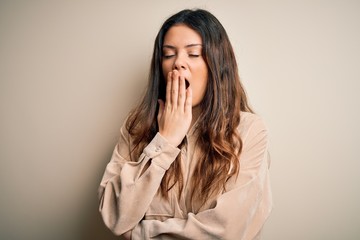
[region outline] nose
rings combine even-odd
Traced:
[[[186,69],[186,65],[184,59],[180,56],[178,56],[175,61],[173,66],[173,70],[184,70]]]

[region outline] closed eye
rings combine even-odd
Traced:
[[[163,55],[163,58],[168,59],[169,59],[175,56],[176,55]]]
[[[197,54],[189,54],[189,57],[194,57],[195,58],[201,56]]]

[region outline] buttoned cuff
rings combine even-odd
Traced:
[[[180,149],[170,144],[165,138],[160,135],[160,133],[157,133],[151,142],[147,146],[144,150],[145,155],[152,159],[152,163],[153,163],[159,166],[165,170],[168,170],[173,161],[175,160],[180,151]]]

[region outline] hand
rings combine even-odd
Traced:
[[[159,127],[159,132],[163,137],[167,139],[170,144],[177,147],[182,141],[190,127],[192,118],[192,91],[190,87],[186,88],[185,77],[180,75],[179,71],[175,70],[168,73],[167,79],[166,92],[166,99],[165,104],[162,100],[158,100],[159,104],[159,110],[157,118]]]

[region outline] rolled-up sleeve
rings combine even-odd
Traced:
[[[190,212],[185,219],[175,218],[171,218],[164,221],[152,220],[142,220],[135,228],[132,232],[132,239],[237,239],[247,240],[254,239],[258,239],[262,228],[272,209],[272,200],[269,176],[268,149],[268,139],[266,127],[261,119],[258,116],[251,124],[246,132],[243,136],[243,148],[240,158],[240,172],[234,183],[233,187],[222,194],[216,200],[215,207],[195,214]]]

